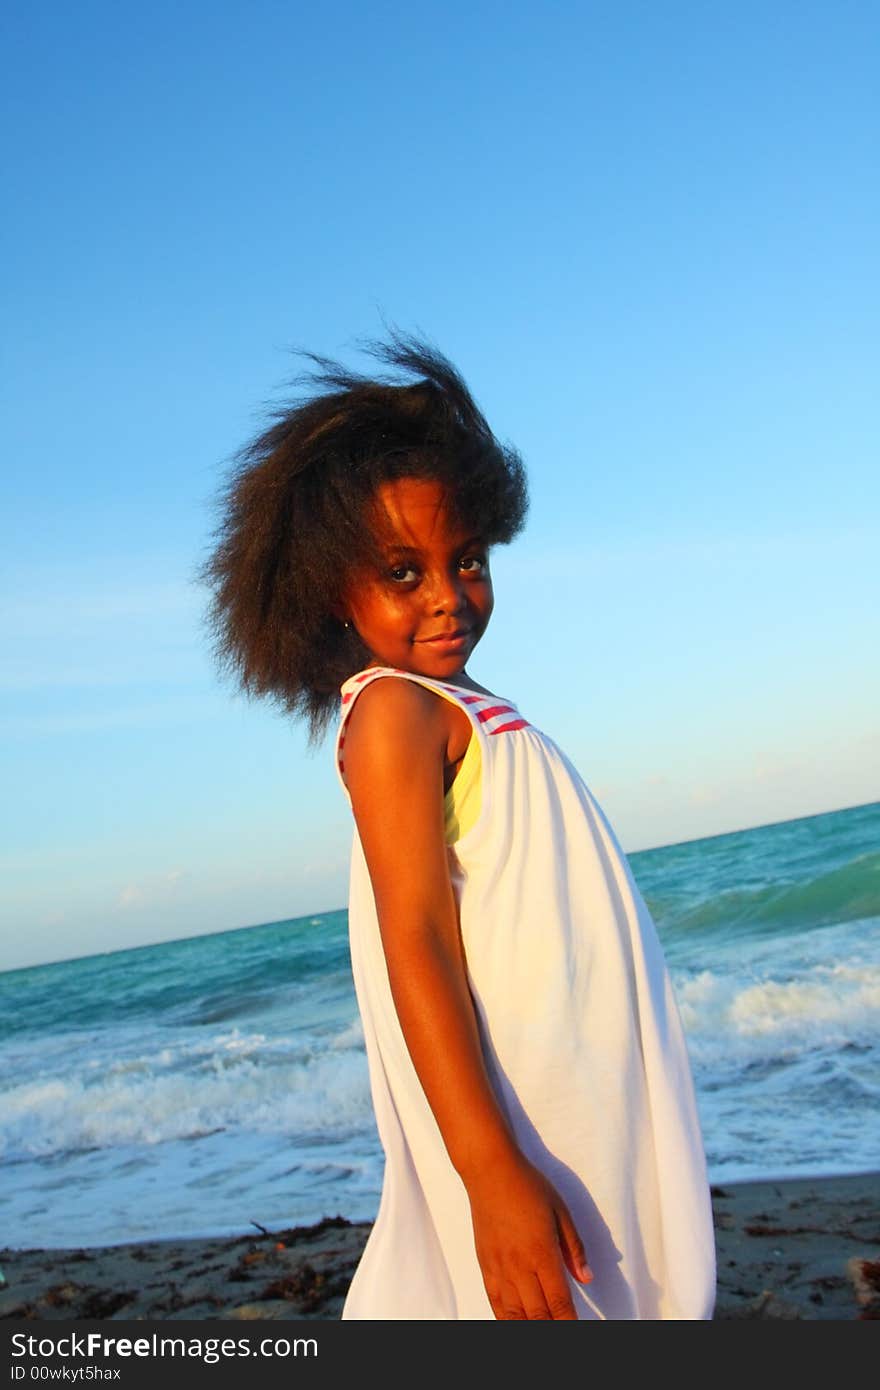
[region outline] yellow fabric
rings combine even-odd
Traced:
[[[444,803],[445,817],[445,842],[450,845],[464,836],[476,821],[479,813],[481,797],[481,757],[478,737],[473,731],[464,757],[452,784],[446,794]]]

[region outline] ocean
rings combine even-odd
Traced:
[[[185,1235],[229,1234],[308,1223],[336,1214],[355,1220],[374,1217],[381,1187],[382,1157],[372,1115],[366,1062],[348,960],[346,912],[338,911],[0,974],[0,1246],[62,1248]],[[672,975],[689,1044],[711,1181],[859,1172],[880,1167],[880,802],[631,854],[628,861],[656,921]]]

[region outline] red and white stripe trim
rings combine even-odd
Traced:
[[[511,732],[530,727],[528,721],[523,718],[515,707],[494,697],[475,692],[464,693],[461,688],[437,681],[440,688],[455,696],[458,701],[472,707],[475,715],[487,736]],[[349,705],[364,684],[377,677],[390,671],[395,674],[410,677],[415,675],[400,668],[370,668],[348,679],[341,688],[341,702],[343,710],[343,723],[338,737],[337,748],[339,772],[344,784],[343,750],[345,741],[345,723]]]

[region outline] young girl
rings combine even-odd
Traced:
[[[346,1319],[702,1319],[712,1316],[715,1282],[713,1229],[705,1164],[685,1045],[656,930],[614,833],[585,783],[561,749],[507,698],[474,680],[469,665],[494,609],[489,551],[521,530],[527,507],[526,481],[519,455],[498,443],[451,363],[421,342],[395,333],[373,353],[417,380],[361,378],[317,357],[319,393],[287,410],[240,457],[227,486],[218,545],[206,568],[220,658],[252,693],[268,694],[309,720],[313,743],[324,732],[342,694],[335,758],[355,819],[349,907],[351,953],[377,1123],[386,1161],[380,1208],[341,1314]],[[547,576],[548,630],[516,629],[524,660],[539,660],[542,639],[552,640],[552,576]]]

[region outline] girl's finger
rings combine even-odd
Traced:
[[[496,1310],[496,1318],[503,1320],[527,1320],[528,1316],[525,1310],[519,1288],[511,1280],[505,1280],[500,1287],[500,1312]]]
[[[577,1320],[577,1314],[565,1278],[564,1269],[558,1260],[541,1268],[539,1272],[544,1302],[548,1311],[545,1315],[550,1320]]]
[[[567,1266],[573,1277],[583,1284],[592,1281],[593,1274],[589,1266],[581,1239],[568,1210],[560,1198],[554,1209],[561,1250]]]
[[[547,1310],[546,1315],[555,1322],[577,1322],[577,1316],[566,1279],[566,1271],[558,1255],[537,1270]]]
[[[529,1320],[550,1320],[554,1319],[554,1314],[547,1300],[542,1282],[537,1273],[524,1275],[518,1283],[518,1289],[525,1317]]]
[[[484,1272],[483,1277],[484,1287],[494,1316],[496,1320],[500,1320],[503,1316],[503,1300],[500,1285],[495,1278],[487,1278]]]

